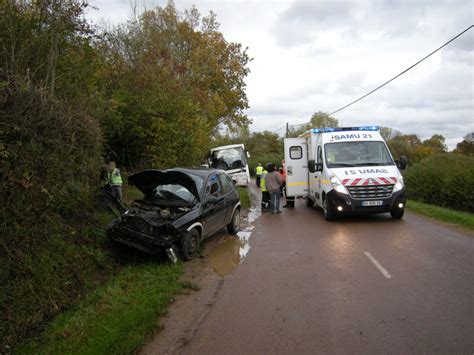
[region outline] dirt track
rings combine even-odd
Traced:
[[[349,218],[329,223],[324,220],[320,211],[306,208],[303,201],[298,201],[295,209],[285,209],[282,215],[265,214],[254,222],[255,228],[250,241],[251,249],[244,261],[228,276],[221,278],[213,274],[205,265],[206,259],[197,260],[205,271],[201,290],[186,298],[190,310],[172,315],[165,324],[165,330],[145,349],[150,353],[219,354],[306,353],[474,353],[474,238],[465,233],[410,213],[401,221],[394,221],[387,214],[362,218]],[[188,331],[181,334],[181,340],[166,339],[168,327],[180,322],[186,324]]]

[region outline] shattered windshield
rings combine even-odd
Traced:
[[[326,163],[327,167],[331,168],[346,167],[373,166],[382,166],[395,165],[384,143],[380,141],[358,141],[356,142],[345,142],[329,143],[324,146]]]
[[[165,201],[183,202],[187,204],[192,204],[196,202],[196,196],[184,186],[178,183],[171,183],[165,184],[157,185],[154,191],[154,197],[160,200]],[[189,174],[192,178],[196,186],[198,192],[200,191],[204,183],[204,179],[200,176],[192,174]]]
[[[230,148],[216,151],[214,151],[211,156],[211,167],[216,169],[229,170],[236,169],[245,168],[247,164],[245,152],[242,147],[238,147],[234,148]]]

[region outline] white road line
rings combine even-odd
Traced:
[[[373,257],[370,253],[366,251],[365,254],[369,259],[379,270],[385,277],[390,279],[392,277],[388,271]]]

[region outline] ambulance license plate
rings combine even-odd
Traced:
[[[376,201],[362,201],[362,206],[379,206],[383,204],[383,201],[379,200],[374,200]]]

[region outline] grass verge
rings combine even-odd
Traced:
[[[182,272],[182,264],[159,264],[151,262],[138,265],[129,265],[125,267],[113,278],[90,294],[76,309],[64,313],[51,323],[39,337],[16,348],[14,353],[23,354],[128,354],[136,351],[157,328],[159,317],[165,314],[167,305],[172,302],[175,296],[186,288],[186,284],[177,280]]]
[[[238,186],[238,191],[240,195],[241,206],[243,209],[250,208],[251,204],[250,195],[248,189],[245,187]]]
[[[460,226],[470,230],[474,230],[474,215],[466,212],[462,212],[449,209],[441,207],[412,200],[408,200],[407,207],[411,210],[432,218],[445,222]]]
[[[157,328],[159,318],[166,312],[166,308],[176,295],[198,289],[200,287],[187,281],[180,281],[179,278],[182,273],[182,264],[173,265],[147,255],[136,252],[124,247],[114,249],[114,256],[103,262],[111,267],[111,271],[102,276],[103,284],[89,287],[81,302],[58,316],[36,336],[13,348],[13,354],[97,354],[101,353],[120,354],[129,354],[140,348]],[[142,197],[140,191],[134,187],[126,186],[124,190],[124,201],[128,206],[134,200]],[[102,225],[106,225],[114,216],[103,212],[99,214]],[[113,262],[114,257],[123,266]]]

